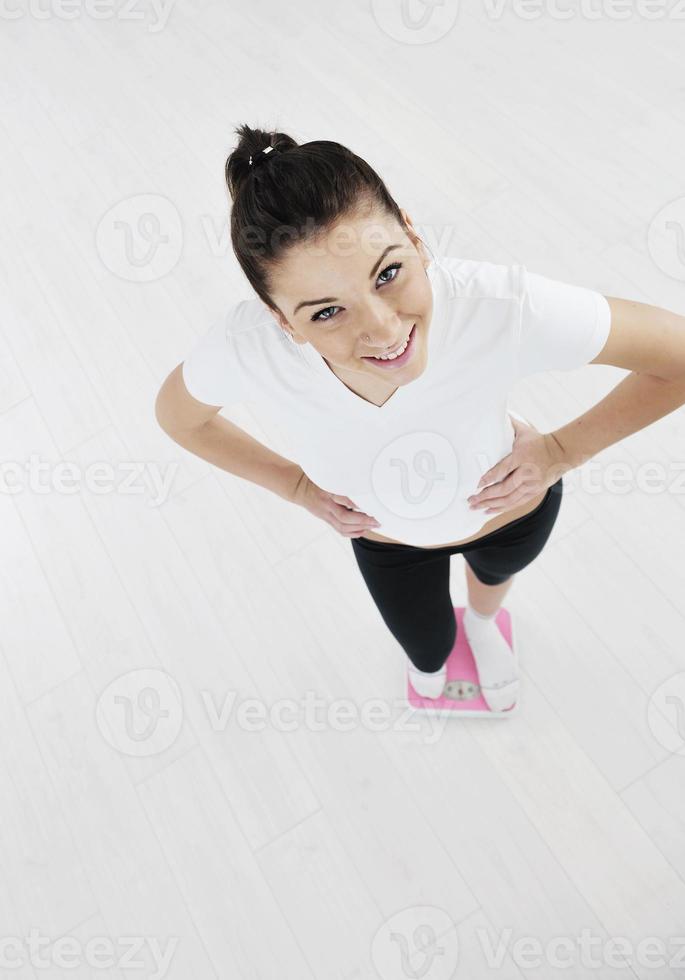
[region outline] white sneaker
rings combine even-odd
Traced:
[[[417,669],[414,665],[410,663],[408,669],[408,673],[409,679],[413,688],[419,696],[434,699],[439,698],[443,692],[446,680],[447,672],[447,668],[446,664],[437,671],[433,672],[424,672]]]

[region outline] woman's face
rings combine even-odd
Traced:
[[[370,213],[345,219],[320,238],[290,247],[272,277],[271,295],[279,311],[270,310],[296,343],[310,343],[339,374],[361,377],[392,389],[416,379],[424,371],[427,360],[427,336],[433,311],[433,294],[426,272],[430,260],[406,213],[401,210],[409,230],[400,227],[394,217]],[[402,347],[408,337],[409,344],[402,357],[381,363],[373,357]]]

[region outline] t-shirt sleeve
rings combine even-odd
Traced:
[[[245,401],[246,396],[244,372],[236,353],[231,336],[227,329],[227,316],[222,314],[198,340],[184,360],[182,367],[183,380],[189,393],[198,400],[209,405],[224,406]]]
[[[604,295],[592,289],[559,281],[529,271],[520,265],[520,315],[517,340],[515,347],[518,360],[518,376],[522,377],[546,370],[570,370],[587,364],[603,349],[610,332],[611,312],[608,301]]]

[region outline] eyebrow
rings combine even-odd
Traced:
[[[301,302],[294,308],[293,315],[297,313],[300,308],[307,306],[319,305],[325,303],[332,303],[337,302],[337,297],[324,297],[324,298]],[[385,257],[391,250],[402,247],[400,243],[387,246],[374,265],[369,275],[369,279],[373,278],[378,268]]]

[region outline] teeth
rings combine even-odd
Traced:
[[[409,337],[405,341],[401,348],[392,354],[388,355],[374,356],[374,359],[385,360],[391,360],[395,359],[400,356],[406,349],[408,345],[409,341]]]

